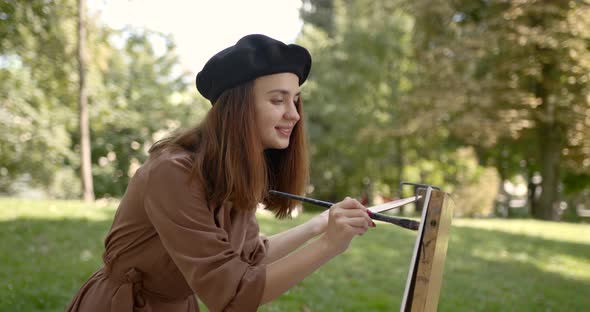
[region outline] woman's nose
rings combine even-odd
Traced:
[[[293,102],[289,107],[286,113],[285,114],[285,119],[298,121],[300,118],[300,116],[297,110],[297,108],[295,104]]]

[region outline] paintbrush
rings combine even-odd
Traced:
[[[398,200],[368,208],[369,215],[371,219],[389,223],[408,229],[416,231],[419,227],[420,223],[417,221],[409,219],[390,216],[379,213],[385,211],[405,205],[405,204],[413,202],[421,198],[421,196],[415,196]],[[272,195],[294,199],[326,208],[330,208],[333,204],[333,203],[311,198],[305,197],[283,192],[272,190],[268,191]]]

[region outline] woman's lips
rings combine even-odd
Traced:
[[[284,136],[290,136],[291,133],[293,128],[291,127],[275,127],[279,133],[283,135]]]

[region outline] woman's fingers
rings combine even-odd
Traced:
[[[369,226],[375,226],[369,216],[367,208],[357,201],[347,197],[342,201],[335,204],[329,209],[329,215],[325,235],[324,237],[329,240],[331,245],[340,247],[340,253],[347,249],[352,239],[357,235],[363,235],[367,230]]]
[[[366,229],[368,226],[366,219],[362,217],[355,217],[351,218],[348,218],[346,223],[351,226],[354,227],[362,228]]]
[[[368,226],[373,226],[374,224],[370,217],[369,218],[369,213],[368,209],[356,200],[348,197],[342,201],[336,204],[335,205],[334,215],[341,215],[348,218],[355,218],[359,217],[363,218]]]
[[[361,209],[366,210],[366,207],[365,207],[359,202],[355,199],[349,198],[351,197],[346,197],[344,200],[337,204],[341,204],[342,207],[346,209]]]

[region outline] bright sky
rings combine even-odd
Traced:
[[[104,22],[115,29],[119,29],[127,25],[141,26],[167,34],[172,34],[177,46],[177,52],[185,69],[196,74],[213,54],[233,44],[243,36],[252,33],[261,33],[282,41],[286,43],[292,43],[302,28],[302,22],[299,17],[300,0],[118,0],[88,0],[90,12],[100,12],[101,17]]]

